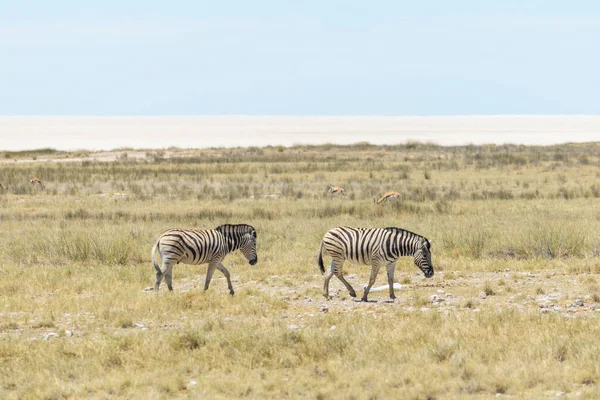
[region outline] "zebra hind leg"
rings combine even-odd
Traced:
[[[234,295],[235,292],[234,292],[230,277],[230,274],[228,270],[224,267],[222,263],[220,263],[217,265],[217,269],[222,272],[225,277],[226,277],[229,291],[230,295]]]
[[[169,291],[173,291],[172,282],[172,266],[171,262],[167,260],[167,261],[163,260],[163,262],[161,270],[157,271],[156,276],[155,291],[158,292],[159,288],[161,282],[163,277],[164,277],[168,287]]]
[[[327,300],[331,300],[331,296],[329,294],[329,283],[331,279],[334,274],[335,268],[335,264],[332,260],[329,271],[326,272],[324,278],[324,282],[323,295]]]
[[[380,268],[380,266],[373,265],[371,271],[371,273],[368,285],[365,289],[361,301],[366,302],[368,301],[368,294],[371,288],[375,282],[376,280],[377,274]]]
[[[391,264],[387,265],[387,272],[389,288],[389,294],[391,299],[396,299],[393,286],[394,276],[395,266],[395,262]]]
[[[351,284],[347,281],[343,275],[342,269],[340,268],[333,272],[339,280],[343,283],[349,292],[349,294],[352,298],[356,297],[356,293]]]

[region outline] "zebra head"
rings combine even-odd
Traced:
[[[240,242],[240,249],[242,253],[249,261],[249,265],[255,265],[257,262],[256,239],[256,231],[252,231],[254,232],[247,233],[242,236]]]
[[[257,261],[256,243],[257,235],[255,228],[246,224],[238,224],[236,225],[228,224],[217,226],[216,230],[220,232],[226,238],[229,249],[229,251],[241,250],[243,255],[249,260],[250,265],[255,265]]]
[[[416,249],[414,253],[414,261],[416,266],[421,269],[424,274],[426,278],[431,278],[434,274],[433,265],[431,261],[431,254],[430,250],[431,246],[430,241],[423,237],[419,239],[419,240],[416,246]]]

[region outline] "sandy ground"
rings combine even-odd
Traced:
[[[349,117],[222,116],[206,117],[0,117],[0,150],[18,151],[50,147],[59,150],[112,150],[122,148],[152,149],[173,147],[188,148],[235,147],[277,145],[290,146],[296,144],[349,144],[364,141],[374,144],[397,144],[409,141],[434,142],[441,145],[484,144],[488,143],[547,144],[596,141],[600,139],[600,116],[505,116],[386,117],[365,116]]]

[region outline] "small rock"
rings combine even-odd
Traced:
[[[134,326],[140,328],[144,328],[144,324],[139,323],[135,323],[137,324],[134,324]]]
[[[543,308],[539,311],[543,314],[546,314],[550,312],[551,311],[547,308]]]
[[[541,308],[544,309],[548,307],[547,304],[541,303],[537,305]]]
[[[512,270],[509,268],[505,268],[504,270],[505,272],[509,272]]]
[[[479,294],[479,298],[484,299],[488,296],[487,295],[485,292],[480,292]]]
[[[188,387],[192,387],[197,385],[198,383],[197,381],[193,380],[192,380],[188,382]]]
[[[447,297],[451,297],[454,296],[450,293],[446,293],[445,296]]]
[[[581,299],[577,299],[575,302],[576,305],[581,307],[584,306],[584,301]]]
[[[66,330],[65,333],[66,336],[69,337],[73,336],[73,335],[72,331],[68,330]]]
[[[568,310],[568,312],[573,313],[577,312],[576,308],[574,307],[570,307]]]
[[[147,327],[142,327],[141,330],[143,331],[147,331],[150,329]]]
[[[330,330],[333,331],[337,329],[338,328],[334,325],[330,327]]]
[[[326,305],[321,308],[321,312],[326,313],[329,311],[328,306]]]
[[[287,329],[292,330],[296,330],[300,328],[300,326],[293,324],[288,324],[287,327]]]
[[[444,291],[444,290],[439,289],[438,288],[437,293],[442,294],[446,293]]]

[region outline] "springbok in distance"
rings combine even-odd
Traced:
[[[384,202],[385,201],[387,201],[399,198],[400,197],[400,193],[395,191],[385,192],[379,199],[376,199],[374,200],[376,204],[380,204]]]
[[[161,235],[152,249],[152,261],[156,271],[156,281],[154,290],[158,292],[162,278],[165,278],[169,291],[173,291],[172,282],[172,266],[180,262],[187,264],[198,265],[208,263],[208,268],[205,283],[204,290],[208,289],[215,269],[221,271],[226,278],[230,295],[234,294],[229,271],[223,266],[222,262],[226,255],[240,248],[242,253],[249,261],[249,265],[255,265],[257,261],[256,243],[257,235],[255,228],[249,225],[243,224],[234,225],[226,224],[213,229],[205,230],[169,229]]]
[[[330,184],[327,192],[330,193],[332,198],[333,198],[334,194],[337,194],[342,196],[345,197],[344,189],[343,188],[331,185]]]
[[[32,188],[37,187],[39,191],[43,191],[45,188],[41,180],[37,178],[32,178],[30,181],[30,187]]]

